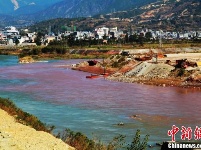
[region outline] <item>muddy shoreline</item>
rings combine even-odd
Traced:
[[[167,79],[153,79],[135,78],[130,78],[122,76],[116,77],[113,76],[114,70],[110,69],[106,70],[110,75],[105,78],[108,80],[115,81],[119,82],[132,83],[142,84],[149,85],[165,87],[175,87],[188,88],[201,90],[201,84],[195,83],[190,83],[182,81],[185,79],[165,78]],[[102,69],[97,69],[95,66],[93,71],[93,67],[79,67],[77,68],[73,68],[73,70],[81,71],[86,72],[93,74],[100,74],[102,73]]]
[[[167,64],[165,63],[167,59],[170,60],[174,61],[178,59],[182,60],[188,56],[188,60],[193,61],[200,61],[200,53],[198,53],[196,58],[194,54],[182,54],[174,55],[174,57],[170,58],[161,58],[157,64],[153,63],[152,60],[144,61],[140,61],[130,60],[125,63],[124,61],[123,63],[124,65],[116,67],[112,67],[114,65],[110,63],[117,61],[110,58],[106,60],[107,64],[105,68],[105,72],[109,74],[106,78],[106,79],[114,81],[132,83],[151,85],[165,87],[174,87],[189,88],[201,90],[201,79],[200,81],[201,73],[199,66],[193,67],[190,66],[186,68],[177,68],[175,64]],[[94,74],[102,74],[104,70],[103,66],[103,62],[99,62],[99,63],[93,66],[89,66],[89,65],[86,61],[78,64],[77,65],[77,66],[72,68],[72,69],[80,71],[88,72]],[[118,62],[119,65],[123,62]]]

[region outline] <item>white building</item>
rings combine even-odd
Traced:
[[[6,41],[7,37],[3,34],[3,31],[0,31],[0,40],[2,41]]]
[[[5,36],[12,35],[10,36],[15,35],[19,35],[19,31],[15,28],[17,27],[12,26],[8,26],[8,28],[7,26],[3,32],[3,33]]]
[[[117,30],[118,32],[117,27],[113,27],[115,28],[110,28],[110,32],[117,32]]]
[[[99,28],[95,29],[95,31],[97,34],[99,39],[103,39],[103,36],[108,36],[109,32],[109,28],[103,27],[101,28]]]
[[[83,39],[95,36],[90,32],[86,31],[77,31],[75,32],[74,32],[76,39]]]

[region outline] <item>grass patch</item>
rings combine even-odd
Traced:
[[[10,115],[14,117],[15,117],[16,121],[17,121],[23,124],[31,127],[37,130],[38,131],[44,131],[50,133],[52,131],[53,127],[53,126],[48,129],[48,127],[44,124],[36,117],[35,116],[23,111],[19,108],[16,107],[16,106],[11,100],[3,98],[0,98],[0,108],[4,110]]]

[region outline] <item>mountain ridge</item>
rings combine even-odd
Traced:
[[[41,20],[55,18],[61,17],[62,18],[86,17],[93,16],[99,14],[103,14],[116,11],[132,9],[130,8],[134,7],[138,7],[142,5],[147,3],[157,1],[155,0],[123,0],[125,1],[119,0],[101,0],[103,1],[97,0],[70,0],[72,1],[66,0],[53,0],[56,2],[49,3],[45,2],[44,4],[41,4],[40,0],[35,0],[35,2],[34,2],[30,0],[23,1],[23,3],[20,1],[14,0],[8,1],[4,3],[0,0],[0,10],[0,14],[4,14],[16,16],[22,15],[19,17],[29,18],[29,15],[31,15],[31,18],[35,20]],[[15,7],[15,11],[10,11],[14,8],[12,7]],[[11,1],[15,2],[16,3],[11,3]],[[3,13],[4,10],[7,13]],[[28,15],[26,15],[27,13],[28,11]]]
[[[62,1],[57,3],[38,13],[39,14],[40,12],[40,17],[47,19],[50,18],[59,18],[57,17],[66,18],[86,17],[90,17],[99,14],[103,14],[115,11],[126,10],[130,9],[134,7],[138,7],[142,5],[144,3],[148,4],[146,3],[157,1],[155,0],[145,0],[123,0],[125,1],[117,0],[101,0],[103,1],[95,0],[74,0],[70,1],[64,0]]]
[[[10,19],[10,24],[16,23],[20,21],[20,25],[24,24],[29,25],[32,23],[46,20],[50,20],[54,19],[56,23],[60,20],[54,18],[73,18],[73,15],[79,18],[75,19],[74,20],[74,24],[81,30],[88,30],[91,28],[102,26],[117,26],[121,28],[132,26],[140,27],[144,26],[152,28],[167,28],[167,30],[172,30],[186,28],[193,28],[197,29],[201,28],[201,19],[200,0],[153,0],[141,1],[140,0],[141,4],[135,5],[133,0],[128,0],[124,1],[120,7],[113,7],[120,4],[120,0],[109,0],[111,1],[104,0],[100,2],[98,0],[94,0],[94,4],[91,0],[73,0],[71,1],[63,0],[50,6],[46,9],[36,13],[27,15],[21,15],[17,17],[13,16],[9,16],[6,21],[5,16],[0,16],[2,24],[6,24],[5,22]],[[120,18],[117,20],[111,21],[112,18]],[[82,16],[87,19],[79,19]],[[91,1],[90,5],[86,5],[89,3],[86,3]],[[67,25],[64,21],[62,25]],[[78,16],[80,12],[82,15]],[[63,21],[66,19],[60,19]],[[125,8],[129,6],[129,8]]]

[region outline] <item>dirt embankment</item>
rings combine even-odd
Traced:
[[[0,110],[0,149],[3,150],[41,150],[73,150],[75,149],[71,147],[66,144],[61,140],[56,138],[50,134],[42,131],[37,131],[34,129],[16,122],[15,119],[6,112],[1,109]]]
[[[110,75],[116,72],[117,70],[117,68],[107,67],[104,68],[102,64],[102,62],[97,62],[97,64],[92,66],[91,67],[87,61],[83,61],[85,62],[80,62],[80,63],[73,67],[71,68],[74,70],[82,71],[87,72],[94,74],[101,74],[105,72],[109,73],[109,75]]]
[[[139,59],[139,55],[137,56],[119,56],[121,55],[112,56],[104,61],[105,65],[101,62],[93,66],[91,66],[86,62],[78,64],[74,69],[92,73],[101,74],[103,71],[103,66],[106,66],[106,71],[111,75],[107,77],[108,80],[112,80],[116,81],[133,83],[133,82],[137,83],[153,85],[161,86],[165,87],[166,86],[191,87],[201,89],[201,71],[200,67],[201,61],[201,53],[182,53],[178,54],[167,54],[166,57],[160,58],[157,59],[157,64],[154,58],[144,61],[139,61],[134,58]]]

